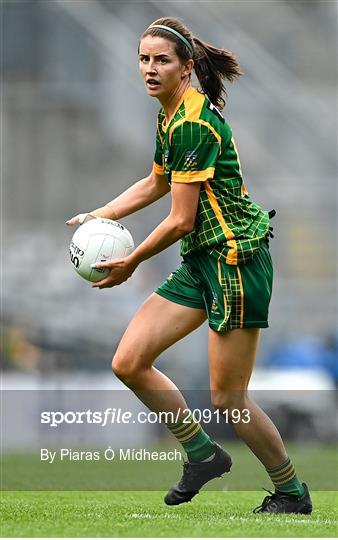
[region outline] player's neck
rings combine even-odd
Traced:
[[[183,81],[181,85],[177,88],[173,94],[165,98],[158,100],[160,101],[166,116],[166,124],[168,124],[172,118],[175,113],[184,93],[191,85],[189,80],[187,81]]]

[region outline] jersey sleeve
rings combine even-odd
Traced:
[[[174,129],[171,135],[170,154],[171,152],[171,181],[181,183],[202,182],[214,177],[216,163],[220,153],[220,148],[221,136],[214,130],[210,129],[210,125],[205,125],[200,122],[195,122],[185,121]]]

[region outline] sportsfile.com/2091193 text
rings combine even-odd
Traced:
[[[63,424],[95,424],[103,427],[113,424],[154,424],[158,423],[167,424],[188,424],[192,422],[199,422],[210,423],[215,420],[218,423],[223,422],[235,424],[241,422],[246,423],[250,423],[250,411],[247,409],[226,409],[222,411],[218,409],[212,411],[208,408],[191,410],[187,408],[183,409],[178,409],[175,413],[170,411],[162,411],[158,412],[150,411],[140,411],[136,413],[113,407],[114,408],[108,408],[103,411],[93,411],[89,409],[85,411],[45,411],[41,412],[40,422],[50,427],[56,427]]]

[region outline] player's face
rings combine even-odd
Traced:
[[[192,67],[192,61],[188,61],[187,65],[182,65],[180,60],[175,51],[175,45],[173,42],[161,37],[155,37],[148,35],[141,40],[139,48],[139,67],[149,95],[158,98],[161,102],[171,98],[182,85],[191,71]]]

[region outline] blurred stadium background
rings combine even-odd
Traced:
[[[71,382],[78,388],[118,385],[110,371],[110,361],[121,335],[135,310],[179,263],[177,244],[144,264],[125,285],[101,292],[94,290],[75,274],[69,262],[68,247],[73,232],[64,225],[70,216],[101,206],[150,171],[154,148],[155,123],[158,103],[148,98],[138,73],[137,47],[140,34],[154,19],[167,15],[181,17],[197,36],[235,52],[246,75],[228,89],[229,96],[225,116],[232,126],[240,153],[245,180],[251,197],[267,209],[277,209],[271,249],[276,267],[270,329],[263,331],[253,384],[256,388],[333,389],[337,384],[337,285],[336,281],[337,207],[337,6],[335,1],[186,1],[38,0],[2,1],[2,178],[3,194],[2,217],[2,340],[3,388],[48,388]],[[207,388],[207,325],[162,355],[158,364],[180,387]],[[123,221],[139,244],[169,210],[168,197]]]

